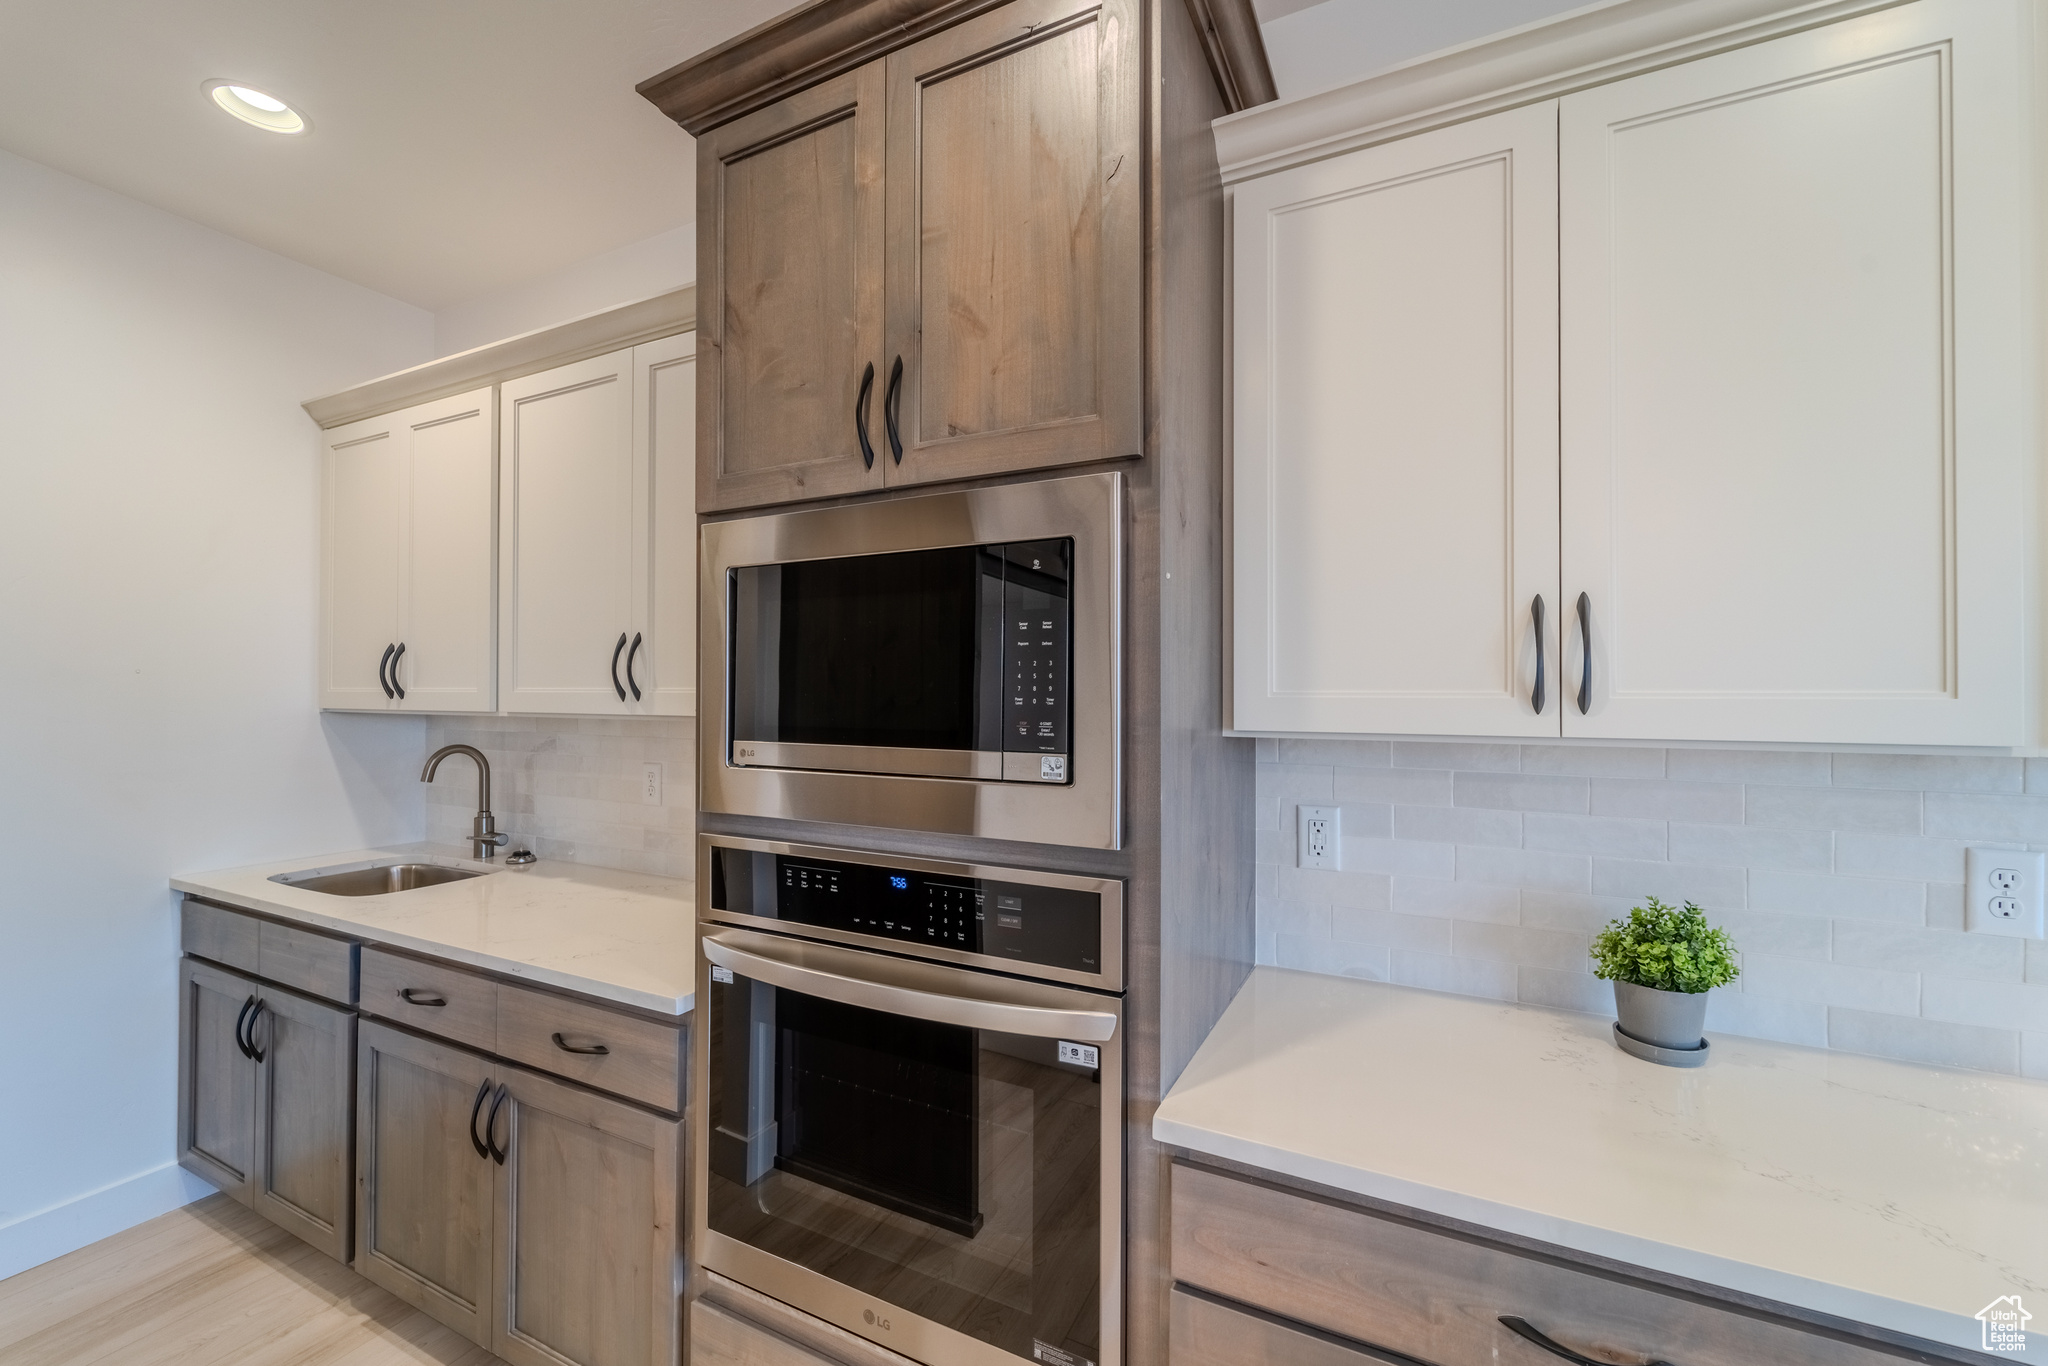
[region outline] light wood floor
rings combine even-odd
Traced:
[[[502,1366],[499,1359],[224,1196],[219,1194],[0,1282],[0,1360],[11,1366],[399,1366]]]

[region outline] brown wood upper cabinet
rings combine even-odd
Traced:
[[[1136,455],[1143,447],[1139,48],[1135,0],[1016,0],[707,132],[698,142],[700,231],[699,509],[712,511]]]

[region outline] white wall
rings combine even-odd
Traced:
[[[315,706],[317,432],[297,401],[432,357],[433,317],[422,311],[9,154],[0,156],[0,674],[0,1117],[0,1277],[115,1231],[204,1191],[173,1164],[177,932],[170,873],[421,836],[425,814],[417,774],[425,723],[409,718],[321,716]]]
[[[690,284],[696,276],[695,224],[690,223],[576,263],[564,269],[504,290],[443,309],[436,316],[436,355],[449,355]]]
[[[1329,0],[1303,7],[1286,0],[1260,5],[1260,13],[1278,15],[1261,23],[1261,31],[1282,100],[1343,84],[1418,56],[1586,6],[1583,0]]]

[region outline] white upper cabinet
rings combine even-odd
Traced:
[[[2030,340],[2022,333],[2027,179],[2014,140],[2022,130],[2020,33],[2007,0],[1927,0],[1598,87],[1562,100],[1563,590],[1588,597],[1593,648],[1589,711],[1565,711],[1567,736],[2010,746],[2023,742],[2023,583],[2027,534],[2025,387],[2013,364]],[[1577,618],[1567,648],[1574,690],[1584,679]]]
[[[1826,24],[1699,0],[1676,0],[1651,51],[1621,13],[1525,30],[1345,88],[1219,123],[1227,179],[1234,179],[1234,728],[1249,731],[1964,746],[2037,743],[2033,668],[2039,399],[2030,0],[1915,0]],[[1533,706],[1537,594],[1545,600],[1544,708]],[[1557,98],[1496,114],[1504,90],[1562,90]],[[1682,37],[1705,56],[1673,64],[1667,50]]]
[[[694,710],[694,334],[688,333],[509,381],[501,386],[500,505],[502,622],[500,668],[505,710],[525,714],[691,714]]]
[[[1546,102],[1269,175],[1239,187],[1235,199],[1235,726],[1266,731],[1556,735],[1558,583],[1556,106]]]
[[[332,709],[440,711],[493,710],[493,407],[491,390],[486,388],[331,429],[323,434],[323,592],[320,706]]]

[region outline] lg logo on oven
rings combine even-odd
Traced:
[[[886,1331],[892,1328],[889,1318],[878,1316],[871,1308],[863,1311],[864,1322],[868,1325]]]

